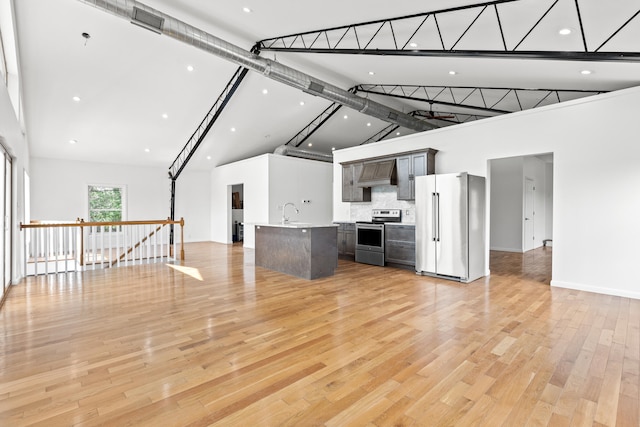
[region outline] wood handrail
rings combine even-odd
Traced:
[[[85,222],[82,218],[77,218],[75,222],[45,223],[34,221],[28,224],[20,223],[20,229],[42,229],[63,228],[78,227],[80,232],[79,247],[80,245],[79,262],[79,266],[84,266],[85,227],[105,227],[128,226],[155,225],[157,226],[155,230],[145,237],[139,242],[118,257],[113,263],[116,263],[134,250],[138,248],[152,236],[165,226],[170,225],[177,225],[181,226],[180,258],[183,262],[185,258],[184,247],[184,217],[179,220],[172,220],[168,218],[165,220],[147,220],[125,221],[101,222]],[[168,256],[173,257],[174,247],[173,241],[168,246]]]
[[[34,223],[26,224],[20,223],[20,229],[29,228],[44,228],[67,227],[80,227],[103,226],[135,225],[169,225],[171,224],[184,226],[184,219],[182,218],[179,220],[145,220],[131,221],[109,222],[85,222],[82,220],[71,223]]]

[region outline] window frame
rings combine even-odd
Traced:
[[[113,189],[116,188],[120,189],[121,197],[121,221],[127,221],[127,186],[123,184],[112,184],[94,183],[90,183],[86,185],[85,193],[86,205],[87,221],[91,223],[91,217],[90,194],[92,190],[92,187],[98,187],[109,188]],[[122,227],[118,227],[117,230],[110,230],[113,231],[121,231]],[[103,229],[99,227],[95,230],[99,232]]]

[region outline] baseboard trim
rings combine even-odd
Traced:
[[[520,249],[512,248],[494,247],[490,247],[490,250],[493,251],[509,252],[518,253],[522,253],[524,252]]]
[[[575,283],[555,280],[551,280],[551,286],[554,287],[570,289],[614,296],[624,297],[634,299],[640,299],[640,292],[636,291],[631,291],[619,289],[606,288]]]

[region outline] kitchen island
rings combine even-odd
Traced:
[[[255,224],[255,265],[309,280],[333,275],[337,266],[338,255],[337,250],[337,225],[333,224],[319,225],[304,223],[287,223],[283,224]]]

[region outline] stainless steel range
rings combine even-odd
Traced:
[[[360,221],[356,222],[356,239],[355,260],[358,262],[381,266],[385,265],[384,243],[385,239],[384,234],[384,223],[389,222],[401,222],[401,209],[374,209],[372,212],[372,220],[368,222],[364,221]]]

